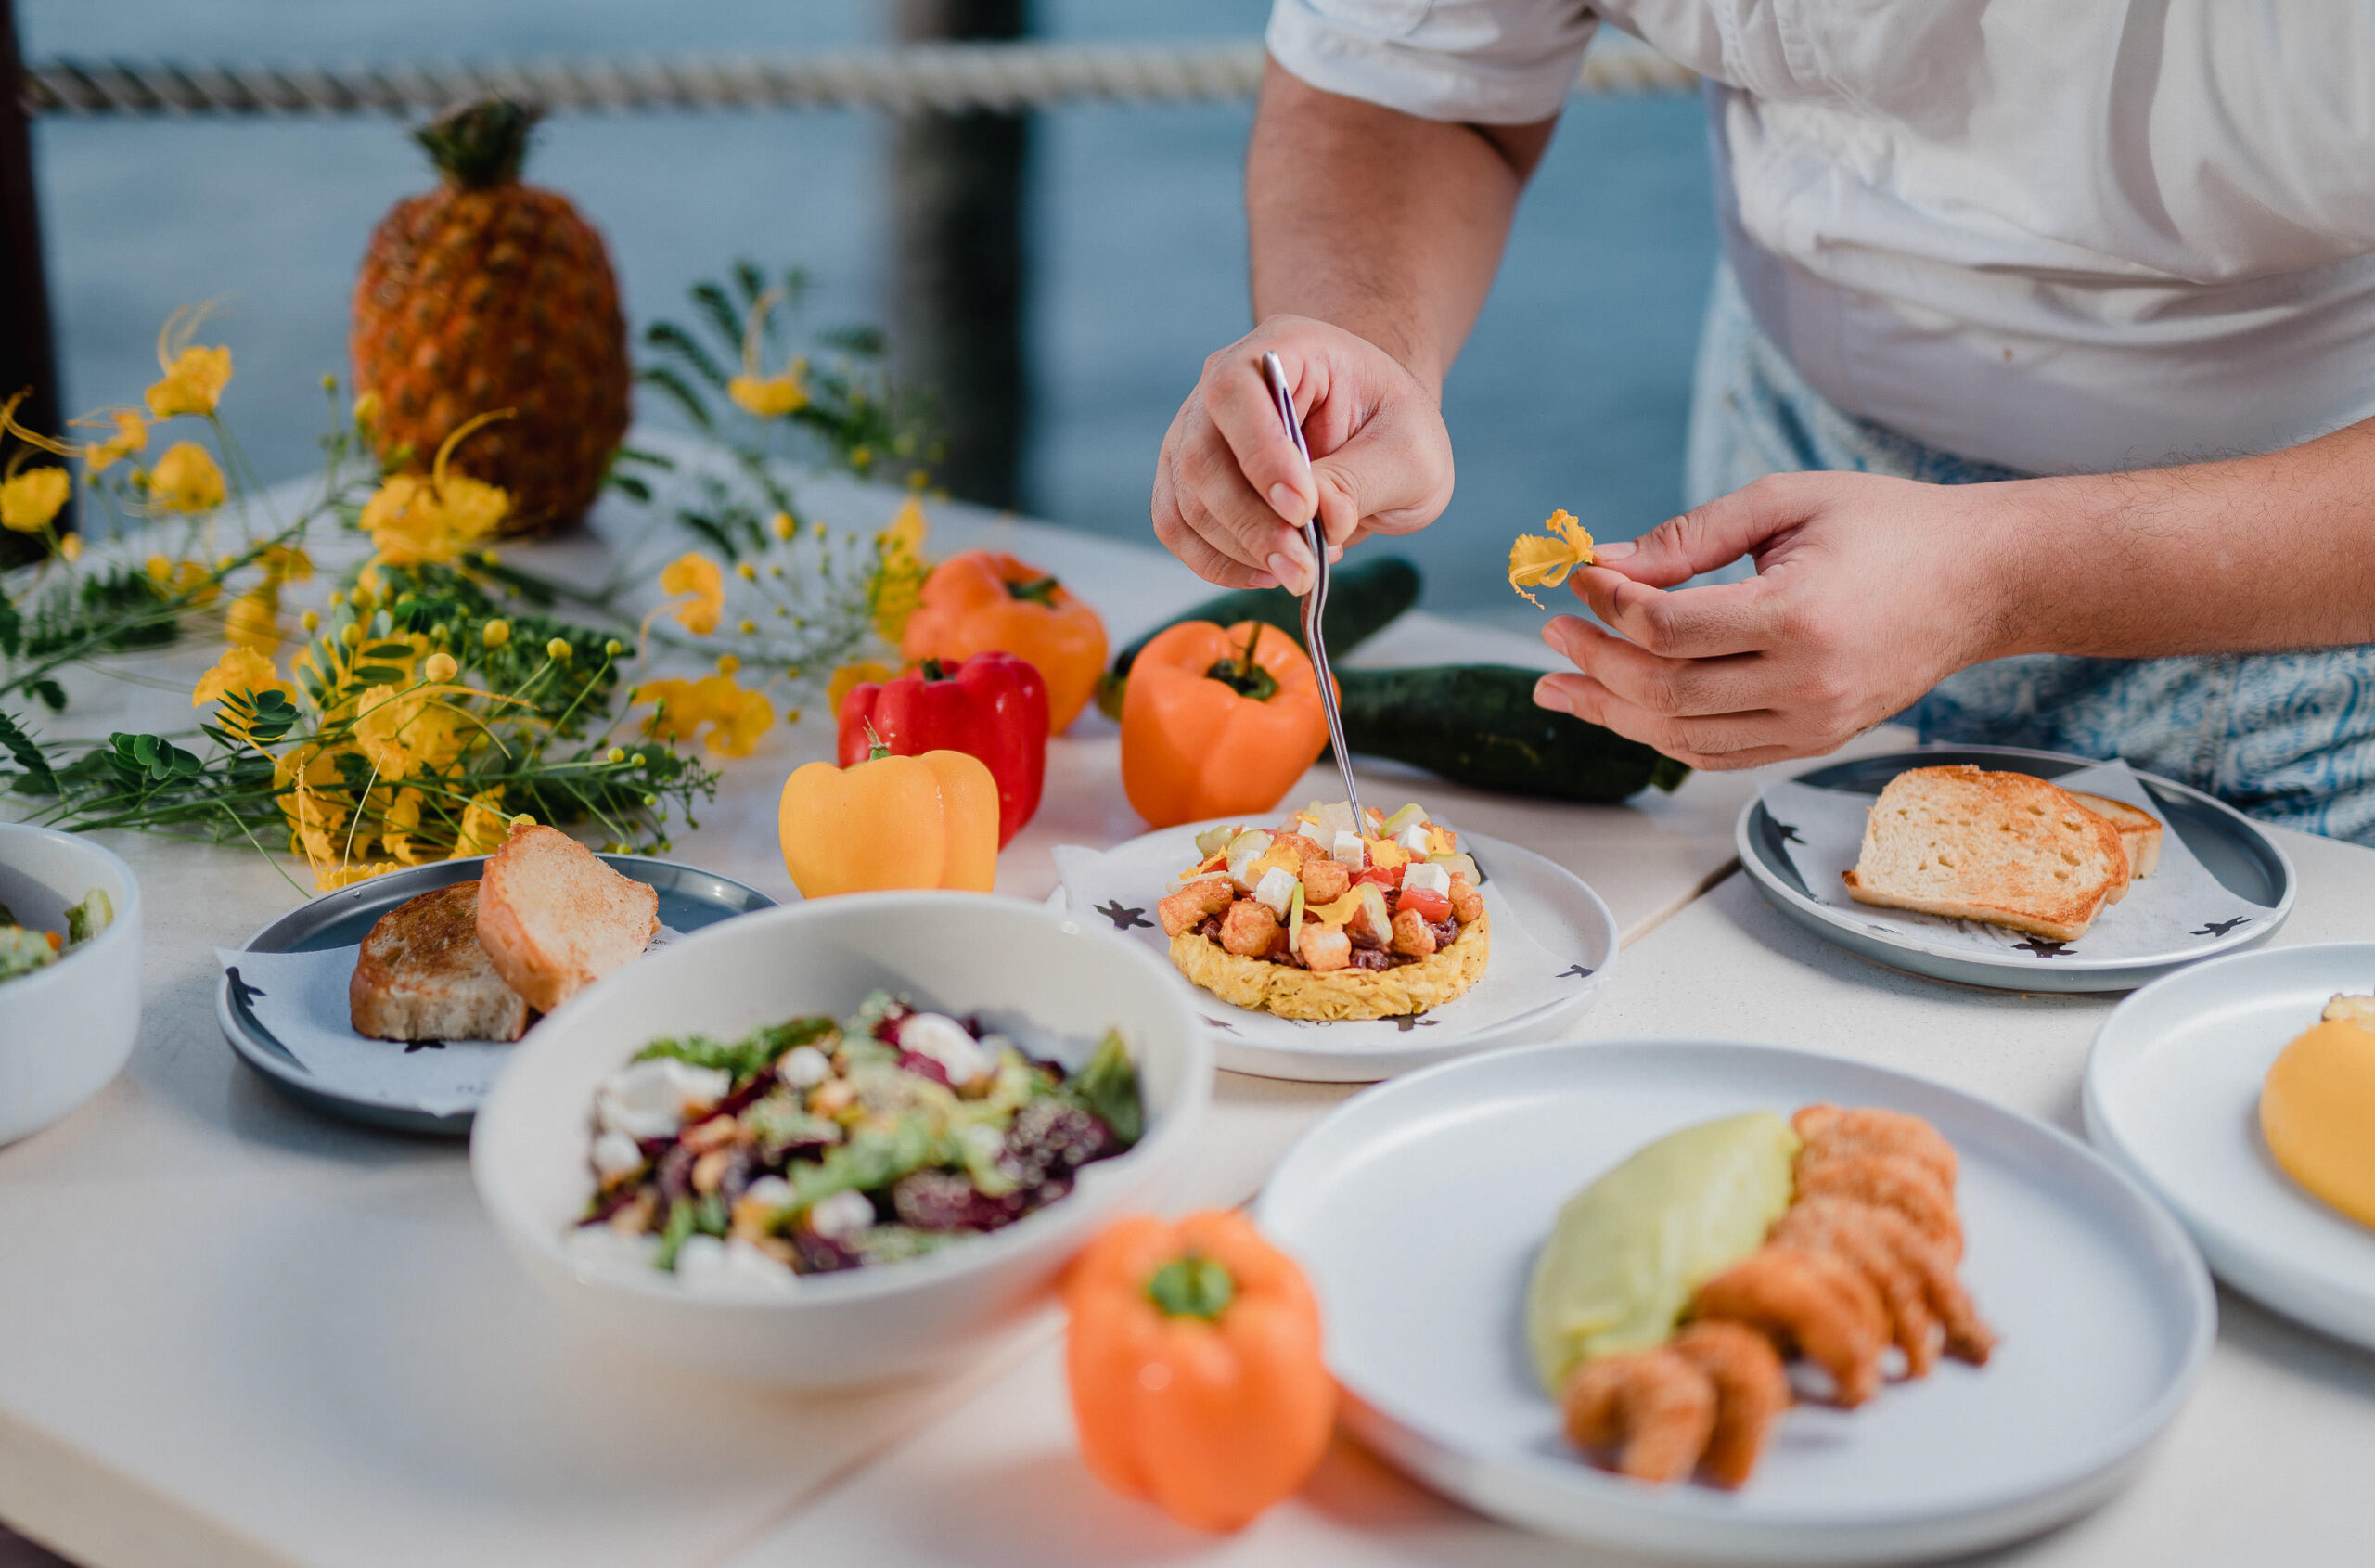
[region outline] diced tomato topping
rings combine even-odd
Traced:
[[[1373,883],[1389,892],[1399,888],[1405,867],[1382,868],[1372,865],[1353,877],[1352,884]]]
[[[1452,909],[1447,894],[1428,890],[1403,888],[1395,900],[1395,911],[1414,910],[1429,922],[1439,922],[1449,918]]]

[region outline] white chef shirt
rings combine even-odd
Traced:
[[[1436,120],[1519,124],[1558,112],[1600,17],[1706,77],[1725,247],[1758,322],[1817,389],[1845,409],[1942,449],[2031,472],[2099,471],[2285,446],[2375,414],[2375,0],[1277,0],[1266,40],[1281,66],[1315,86]]]

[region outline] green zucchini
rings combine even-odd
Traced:
[[[1380,631],[1417,603],[1422,583],[1417,567],[1401,557],[1383,556],[1332,569],[1323,629],[1331,658],[1337,658]],[[1144,634],[1114,655],[1109,673],[1100,677],[1097,700],[1101,712],[1119,719],[1130,668],[1144,647],[1160,632],[1185,622],[1201,621],[1227,626],[1253,620],[1284,631],[1300,644],[1301,600],[1281,588],[1232,590],[1200,602]]]
[[[1508,665],[1475,664],[1390,669],[1337,669],[1346,744],[1353,752],[1408,763],[1461,784],[1493,791],[1581,803],[1611,803],[1626,799],[1647,787],[1673,790],[1690,771],[1686,765],[1602,727],[1534,705],[1533,692],[1542,672]]]

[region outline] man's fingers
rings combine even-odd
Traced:
[[[1317,497],[1314,482],[1290,437],[1261,368],[1261,348],[1247,340],[1208,361],[1201,389],[1206,412],[1249,489],[1284,522],[1298,526],[1310,518]],[[1288,344],[1280,353],[1297,410],[1306,418],[1324,393],[1316,367]]]
[[[1795,745],[1775,739],[1788,729],[1786,718],[1765,711],[1707,718],[1680,719],[1650,713],[1624,700],[1586,675],[1547,674],[1537,682],[1534,700],[1540,707],[1569,713],[1643,743],[1696,768],[1716,771],[1751,767],[1791,757],[1815,754],[1829,747]]]
[[[1817,484],[1807,482],[1810,475],[1770,475],[1666,521],[1636,540],[1604,547],[1598,553],[1606,570],[1637,583],[1658,587],[1673,587],[1700,573],[1727,565],[1751,553],[1775,534],[1805,520],[1819,499]]]
[[[1751,654],[1707,658],[1665,658],[1647,651],[1577,617],[1559,617],[1544,628],[1544,640],[1622,699],[1655,713],[1682,717],[1725,714],[1785,704],[1791,692],[1773,690],[1775,664],[1762,655]]]
[[[1573,590],[1604,623],[1644,649],[1671,658],[1705,658],[1758,651],[1775,645],[1778,618],[1769,584],[1763,578],[1674,591],[1649,586],[1603,567],[1578,567],[1569,580]]]
[[[1361,529],[1395,533],[1413,532],[1438,517],[1451,496],[1452,476],[1448,462],[1441,462],[1406,420],[1384,416],[1362,426],[1340,447],[1315,461],[1314,473],[1318,486],[1319,516],[1325,536],[1333,544],[1348,544]]]
[[[1219,550],[1189,521],[1188,511],[1202,512],[1190,496],[1184,496],[1173,477],[1168,448],[1158,464],[1150,502],[1150,514],[1157,539],[1200,576],[1212,583],[1229,587],[1267,587],[1277,585],[1277,577],[1267,571],[1252,568]]]
[[[1209,427],[1192,428],[1174,451],[1172,466],[1177,509],[1183,521],[1216,550],[1252,571],[1277,572],[1275,557],[1289,568],[1278,575],[1297,586],[1307,581],[1314,565],[1300,528],[1290,527],[1255,493],[1239,468],[1230,448]]]

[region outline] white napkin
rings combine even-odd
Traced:
[[[1782,832],[1789,855],[1815,898],[1878,932],[1945,955],[2028,958],[2042,963],[2068,956],[2099,959],[2177,960],[2268,918],[2273,909],[2234,894],[2210,873],[2173,828],[2163,832],[2158,867],[2151,876],[2133,882],[2123,901],[2106,907],[2080,939],[2064,945],[2004,927],[1862,905],[1852,898],[1842,877],[1856,861],[1872,796],[1782,781],[1765,787],[1763,806]],[[2165,821],[2164,812],[2124,763],[2112,762],[2073,772],[2051,781],[2061,787],[2126,802]]]
[[[1479,868],[1486,880],[1481,893],[1491,920],[1491,945],[1485,971],[1465,995],[1422,1014],[1367,1021],[1317,1022],[1288,1019],[1234,1006],[1200,988],[1195,996],[1207,1023],[1238,1041],[1284,1046],[1302,1050],[1341,1046],[1349,1050],[1382,1047],[1417,1027],[1441,1031],[1430,1044],[1441,1044],[1498,1029],[1560,1002],[1592,975],[1580,962],[1553,956],[1525,929],[1494,882],[1489,852],[1478,852]],[[1052,851],[1070,910],[1101,919],[1168,959],[1169,943],[1153,910],[1172,878],[1197,860],[1193,827],[1148,835],[1107,852],[1062,844]]]

